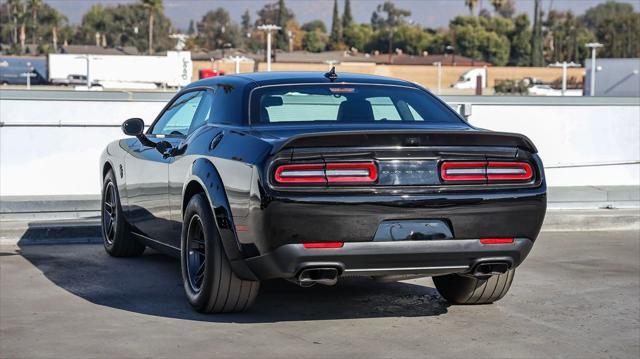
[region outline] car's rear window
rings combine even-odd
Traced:
[[[328,85],[290,85],[259,88],[252,96],[251,119],[252,125],[275,125],[303,123],[333,124],[348,123],[408,123],[412,124],[425,123],[460,123],[460,119],[453,111],[425,91],[408,87],[397,86],[369,85],[326,84]]]

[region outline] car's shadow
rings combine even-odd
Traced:
[[[71,293],[96,304],[149,315],[192,320],[216,322],[257,323],[288,321],[386,317],[410,317],[439,315],[447,312],[448,304],[437,293],[435,289],[425,286],[400,282],[390,283],[381,283],[365,278],[342,278],[336,286],[329,287],[319,285],[309,288],[302,288],[292,283],[282,280],[267,281],[263,282],[256,304],[248,311],[243,313],[218,315],[206,315],[195,312],[188,304],[183,291],[178,260],[148,249],[141,258],[114,258],[107,255],[101,245],[89,244],[71,245],[21,245],[19,253],[41,271],[52,282]]]

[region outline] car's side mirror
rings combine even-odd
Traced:
[[[148,139],[144,132],[144,121],[139,118],[132,118],[125,121],[122,125],[122,130],[125,134],[130,136],[134,136],[140,141],[143,146],[149,147],[156,148],[156,143]]]
[[[144,122],[142,119],[138,118],[130,118],[123,123],[121,127],[124,134],[131,136],[137,136],[141,134],[143,134],[144,128]]]

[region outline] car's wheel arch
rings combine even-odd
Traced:
[[[225,188],[220,175],[215,166],[212,162],[205,158],[199,158],[194,161],[191,166],[183,186],[181,212],[184,216],[184,211],[191,198],[198,193],[204,193],[209,202],[214,218],[214,222],[220,235],[224,250],[236,275],[242,279],[249,280],[257,280],[257,278],[244,261],[244,257],[236,234],[231,210]]]

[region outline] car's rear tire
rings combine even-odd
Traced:
[[[107,253],[115,257],[132,257],[141,255],[145,249],[145,245],[137,240],[132,234],[129,225],[124,218],[119,196],[116,180],[113,171],[109,170],[105,176],[103,181],[101,215],[101,231],[103,239],[104,247]]]
[[[191,198],[186,207],[183,222],[181,246],[181,266],[185,292],[189,302],[198,312],[207,313],[216,313],[239,312],[246,310],[254,303],[259,289],[259,282],[240,279],[233,271],[224,251],[209,202],[203,193],[198,193]]]
[[[473,277],[455,274],[433,277],[433,281],[440,295],[450,302],[456,304],[490,304],[502,298],[508,291],[512,283],[515,272],[515,269],[511,269],[505,273],[492,276],[486,279],[481,279]]]

